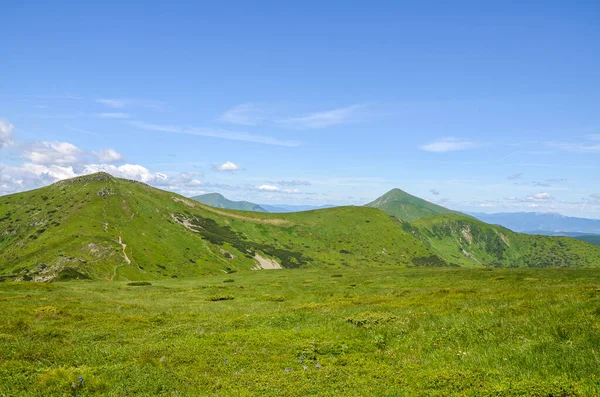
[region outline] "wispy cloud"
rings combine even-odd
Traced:
[[[104,118],[122,119],[126,119],[130,117],[131,116],[127,113],[117,112],[108,112],[106,113],[101,113],[97,114],[97,117]]]
[[[92,135],[97,136],[98,134],[84,129],[72,127],[71,126],[67,126],[68,129],[72,131],[82,133],[88,135]]]
[[[280,146],[295,147],[300,146],[301,143],[297,141],[281,140],[277,138],[267,136],[252,134],[245,132],[239,132],[216,129],[189,128],[174,126],[147,123],[140,121],[130,121],[129,124],[134,127],[147,130],[165,132],[184,134],[208,137],[229,140],[250,142],[257,143]]]
[[[600,138],[600,134],[591,134],[586,137],[586,141],[580,142],[555,142],[553,141],[545,143],[546,147],[561,150],[570,152],[589,153],[600,152],[600,143],[596,143]]]
[[[129,107],[135,107],[148,108],[158,110],[163,110],[166,106],[166,102],[153,100],[143,99],[119,98],[101,98],[94,101],[108,107],[115,109],[123,109]]]
[[[307,114],[297,117],[280,120],[280,124],[291,128],[300,129],[318,129],[352,122],[357,120],[359,112],[365,110],[366,105],[362,104],[357,104],[349,106],[326,111]]]
[[[218,118],[219,121],[232,124],[250,126],[257,125],[264,121],[267,112],[264,109],[257,105],[252,103],[245,103],[233,107],[222,113]]]
[[[508,176],[507,179],[510,180],[516,180],[521,179],[521,178],[523,174],[521,173],[516,173],[518,174],[513,174]]]
[[[465,150],[474,148],[478,146],[478,144],[472,141],[451,137],[445,137],[447,138],[442,138],[419,147],[422,150],[432,152],[439,152],[437,153],[456,151]]]
[[[62,94],[40,95],[25,95],[26,98],[39,99],[82,99],[82,97],[78,95],[71,93],[64,93]]]
[[[440,191],[435,189],[430,189],[430,193],[437,196],[440,195]]]
[[[300,180],[281,180],[274,182],[278,185],[281,186],[293,186],[291,187],[298,186],[310,186],[311,182],[310,181]]]
[[[546,192],[542,193],[539,193],[529,196],[526,197],[526,200],[531,201],[541,201],[550,200],[554,198],[548,193],[544,193]]]
[[[546,192],[539,193],[523,197],[510,196],[505,199],[506,201],[513,202],[525,203],[530,202],[536,203],[549,202],[554,200],[553,196]]]

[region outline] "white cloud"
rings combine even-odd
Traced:
[[[0,120],[0,148],[10,146],[12,143],[12,132],[14,128],[14,125],[13,125],[7,121],[4,120]]]
[[[359,111],[364,109],[367,106],[360,104],[315,113],[307,114],[300,117],[284,119],[280,121],[281,124],[292,128],[303,129],[315,129],[328,127],[336,125],[348,123],[357,120],[358,114]]]
[[[440,191],[435,189],[430,189],[430,193],[437,196],[440,195]]]
[[[257,187],[257,189],[261,191],[266,191],[273,192],[280,191],[280,188],[276,186],[272,185],[264,184]]]
[[[183,127],[164,125],[152,124],[139,121],[129,121],[130,125],[138,128],[153,131],[167,132],[200,136],[229,140],[251,142],[272,145],[294,147],[299,146],[301,142],[295,141],[288,141],[266,136],[252,134],[245,132],[238,132],[216,129],[187,128]]]
[[[459,139],[459,138],[448,137],[446,138],[442,138],[427,144],[418,147],[422,150],[432,152],[445,152],[458,151],[462,150],[471,149],[477,147],[476,143],[471,141]]]
[[[34,142],[17,143],[15,146],[24,162],[18,165],[8,165],[0,163],[0,195],[34,189],[65,179],[98,172],[107,172],[117,177],[136,180],[174,191],[185,192],[199,191],[201,173],[197,172],[180,173],[171,176],[158,172],[152,172],[143,166],[135,164],[126,164],[119,166],[105,163],[121,161],[124,157],[113,149],[108,148],[97,152],[85,151],[68,142]],[[13,125],[11,125],[5,129],[12,131]],[[100,161],[104,164],[97,164],[92,161]]]
[[[29,173],[38,176],[47,176],[56,180],[71,178],[77,176],[72,166],[49,165],[26,163],[21,166],[21,170],[26,173]]]
[[[264,185],[257,186],[256,189],[260,191],[267,192],[285,194],[301,194],[301,191],[298,189],[282,189],[275,185],[263,184]]]
[[[548,193],[544,193],[538,193],[531,196],[527,196],[526,199],[526,200],[531,201],[538,201],[551,200],[553,197]]]
[[[219,116],[218,120],[226,123],[249,126],[257,125],[264,121],[266,115],[265,111],[256,105],[251,103],[237,105],[226,111]]]
[[[118,112],[109,112],[105,113],[99,113],[97,116],[101,118],[105,118],[122,119],[127,119],[130,117],[128,113]]]
[[[67,142],[31,142],[21,146],[21,156],[29,160],[34,164],[51,165],[68,165],[81,163],[84,152],[76,146]]]
[[[596,193],[598,194],[592,194],[589,196],[593,199],[600,200],[600,193]]]
[[[518,174],[514,174],[507,177],[508,180],[516,180],[521,179],[521,178],[523,174],[521,173],[516,173]]]
[[[123,156],[115,150],[110,148],[106,148],[108,149],[103,149],[99,152],[94,154],[100,162],[106,163],[110,163],[119,162],[123,160]]]
[[[83,175],[98,172],[106,172],[116,177],[135,180],[150,184],[160,184],[169,178],[165,174],[159,173],[152,173],[146,168],[140,165],[130,164],[126,164],[118,166],[107,164],[89,164],[84,166],[83,171],[79,174]]]
[[[118,167],[113,165],[105,164],[67,165],[43,164],[25,163],[18,166],[7,166],[0,163],[0,194],[6,194],[38,188],[55,182],[61,180],[98,172],[106,172],[116,177],[135,180],[150,184],[154,184],[158,186],[165,185],[168,178],[165,174],[157,173],[153,173],[141,165],[126,164]],[[174,185],[175,189],[179,180],[175,178]]]
[[[215,166],[212,168],[216,171],[228,171],[230,172],[242,170],[243,169],[239,166],[229,161],[226,161],[226,162],[220,165]]]

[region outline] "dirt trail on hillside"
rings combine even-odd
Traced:
[[[122,242],[122,240],[121,236],[119,236],[118,243],[121,245],[123,253],[124,258],[127,263],[127,264],[131,264],[131,262],[127,255],[125,250],[126,250],[127,245],[126,244]]]

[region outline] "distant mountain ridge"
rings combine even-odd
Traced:
[[[248,211],[259,212],[269,212],[257,204],[246,201],[233,201],[226,198],[222,195],[218,193],[210,193],[192,197],[191,198],[199,202],[213,207],[227,209]]]
[[[554,213],[519,212],[513,213],[497,213],[493,214],[477,213],[468,213],[484,222],[494,224],[498,224],[517,232],[533,234],[549,234],[570,235],[567,233],[594,234],[600,234],[600,220],[584,218],[570,217]]]

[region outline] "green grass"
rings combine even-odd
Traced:
[[[596,269],[444,269],[353,268],[329,270],[309,268],[293,270],[246,272],[193,279],[155,280],[151,285],[129,287],[126,282],[75,281],[48,283],[0,283],[0,395],[156,395],[389,396],[591,396],[600,394],[600,271]],[[228,300],[210,300],[214,297],[235,298]]]

